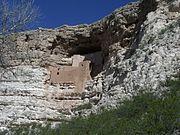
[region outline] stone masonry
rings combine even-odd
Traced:
[[[62,84],[66,84],[75,85],[75,90],[71,92],[77,93],[81,93],[84,92],[85,84],[87,80],[91,80],[91,78],[90,71],[91,73],[90,65],[90,61],[83,61],[84,57],[79,55],[76,55],[72,56],[72,66],[69,66],[49,67],[50,75],[50,84],[57,83]]]

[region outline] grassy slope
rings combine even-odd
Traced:
[[[140,95],[133,97],[133,99],[124,101],[124,105],[121,106],[115,110],[109,111],[105,111],[98,115],[90,115],[87,119],[79,118],[75,119],[68,123],[62,125],[61,130],[61,135],[136,135],[134,134],[141,135],[147,135],[145,134],[154,135],[158,135],[171,134],[180,127],[180,121],[177,120],[180,118],[180,78],[176,81],[167,81],[166,85],[169,86],[169,91],[163,94],[163,96],[161,97],[156,96],[151,93],[140,94]]]
[[[170,135],[176,130],[180,128],[180,120],[179,122],[180,116],[180,78],[175,81],[168,81],[165,85],[169,87],[167,92],[161,97],[156,96],[151,93],[139,94],[138,96],[134,96],[132,100],[128,100],[124,101],[124,105],[121,106],[115,110],[108,111],[104,111],[98,115],[92,115],[87,118],[76,118],[69,122],[65,122],[56,129],[52,129],[48,126],[40,129],[40,131],[36,134],[41,135],[163,135],[165,134]],[[24,129],[24,135],[28,134],[26,128],[15,129],[17,135],[20,135]],[[31,134],[35,135],[34,130],[31,130]]]

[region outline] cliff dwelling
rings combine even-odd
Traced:
[[[53,83],[65,84],[74,85],[75,87],[74,91],[75,93],[79,93],[83,92],[85,83],[87,80],[91,80],[91,74],[90,76],[91,70],[91,62],[87,60],[84,61],[84,58],[86,57],[79,55],[75,55],[70,58],[65,58],[62,60],[66,61],[70,61],[72,64],[69,66],[50,67],[49,66],[50,74],[50,81],[51,85]]]
[[[93,77],[99,73],[102,67],[102,65],[101,52],[96,52],[94,53],[83,55],[74,55],[70,58],[63,58],[62,61],[69,64],[70,62],[70,65],[64,65],[56,67],[51,66],[49,67],[50,75],[50,84],[55,84],[68,85],[75,86],[73,93],[80,93],[84,92],[84,89],[86,81],[93,79],[91,78]]]

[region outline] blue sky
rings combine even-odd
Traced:
[[[39,17],[37,24],[36,22],[36,27],[53,28],[58,27],[65,24],[69,25],[84,24],[89,24],[101,19],[105,16],[109,14],[116,9],[134,0],[35,0],[35,4],[39,7],[40,15],[40,19]]]

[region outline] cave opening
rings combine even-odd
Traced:
[[[87,60],[91,61],[90,67],[91,71],[91,77],[93,78],[99,74],[103,69],[103,62],[102,51],[95,51],[97,52],[93,52],[86,54],[84,54],[85,58],[85,60]]]
[[[69,56],[78,55],[84,56],[84,61],[89,60],[87,61],[91,61],[90,67],[91,73],[91,75],[92,79],[100,73],[103,69],[103,63],[104,65],[103,61],[104,63],[103,55],[102,51],[101,46],[96,46],[98,47],[81,47],[73,48],[73,52],[72,50],[69,54],[71,55]]]

